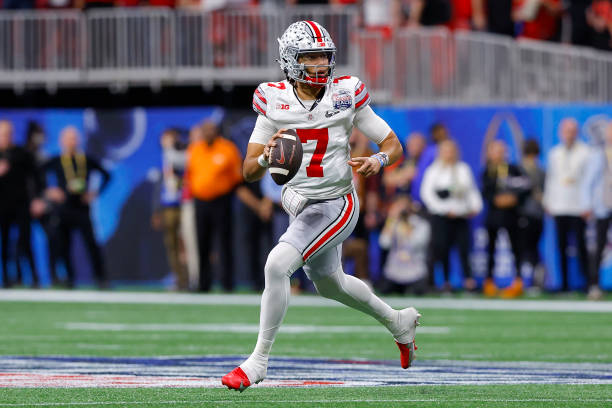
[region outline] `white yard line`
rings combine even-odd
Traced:
[[[259,324],[236,324],[232,323],[226,324],[134,324],[112,323],[80,322],[69,322],[56,325],[67,330],[98,331],[151,331],[172,332],[177,331],[200,332],[220,332],[243,333],[258,333],[259,329]],[[280,331],[286,333],[298,334],[307,333],[386,333],[387,329],[381,326],[340,326],[318,325],[304,325],[286,324],[280,327]],[[451,331],[449,327],[444,327],[429,326],[425,327],[419,327],[418,334],[447,334]]]
[[[94,291],[16,290],[0,290],[0,301],[55,302],[78,303],[112,303],[135,304],[174,304],[197,305],[236,305],[259,306],[261,299],[259,295],[183,294],[178,293],[106,292]],[[418,298],[410,297],[384,297],[391,306],[398,308],[409,306],[421,308],[469,310],[539,311],[562,312],[593,312],[608,313],[612,312],[612,301],[599,302],[563,300],[512,300]],[[337,302],[317,296],[292,296],[290,305],[297,306],[326,307],[346,307]]]

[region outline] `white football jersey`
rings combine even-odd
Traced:
[[[370,104],[370,96],[365,86],[357,77],[343,76],[334,79],[327,87],[324,95],[312,110],[305,108],[300,102],[294,92],[293,85],[287,81],[260,84],[254,93],[253,108],[256,112],[268,119],[276,131],[283,128],[296,130],[303,146],[303,158],[301,166],[295,177],[286,184],[309,199],[329,199],[339,197],[352,192],[352,168],[346,163],[350,158],[349,138],[352,132],[355,114]],[[249,143],[266,144],[273,134],[265,135],[261,133],[253,132]],[[379,139],[373,141],[378,144],[388,135],[382,133]]]

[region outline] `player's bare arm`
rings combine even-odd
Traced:
[[[348,164],[353,167],[358,167],[357,172],[367,177],[378,174],[384,165],[390,165],[397,161],[401,157],[403,149],[402,145],[397,136],[392,130],[383,141],[379,145],[379,153],[383,153],[388,158],[388,162],[385,164],[383,158],[373,156],[367,157],[354,157],[349,160]]]
[[[253,182],[259,180],[264,176],[267,166],[262,166],[262,164],[269,162],[269,158],[271,149],[277,146],[276,139],[281,137],[282,133],[288,129],[281,129],[272,136],[266,145],[264,145],[257,143],[248,143],[247,152],[243,165],[243,176],[246,182]]]

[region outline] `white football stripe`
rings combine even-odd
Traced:
[[[180,331],[213,332],[256,333],[260,330],[258,324],[142,324],[106,323],[84,322],[69,322],[57,326],[69,330],[100,331]],[[286,333],[298,334],[305,333],[386,333],[387,331],[383,326],[336,326],[314,325],[282,325],[280,331]],[[451,331],[449,327],[428,326],[430,327],[419,327],[417,330],[418,334],[447,334]]]
[[[288,134],[284,134],[283,132],[282,137],[282,138],[286,139],[290,139],[291,140],[296,141],[296,140],[295,136]]]
[[[286,175],[289,173],[289,170],[284,169],[276,167],[270,167],[269,170],[270,173]]]

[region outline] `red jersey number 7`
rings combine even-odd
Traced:
[[[306,143],[311,140],[316,140],[317,142],[313,155],[309,164],[306,168],[307,176],[310,177],[324,177],[323,168],[321,165],[328,145],[329,137],[327,128],[323,129],[295,129],[300,139],[301,143]]]

